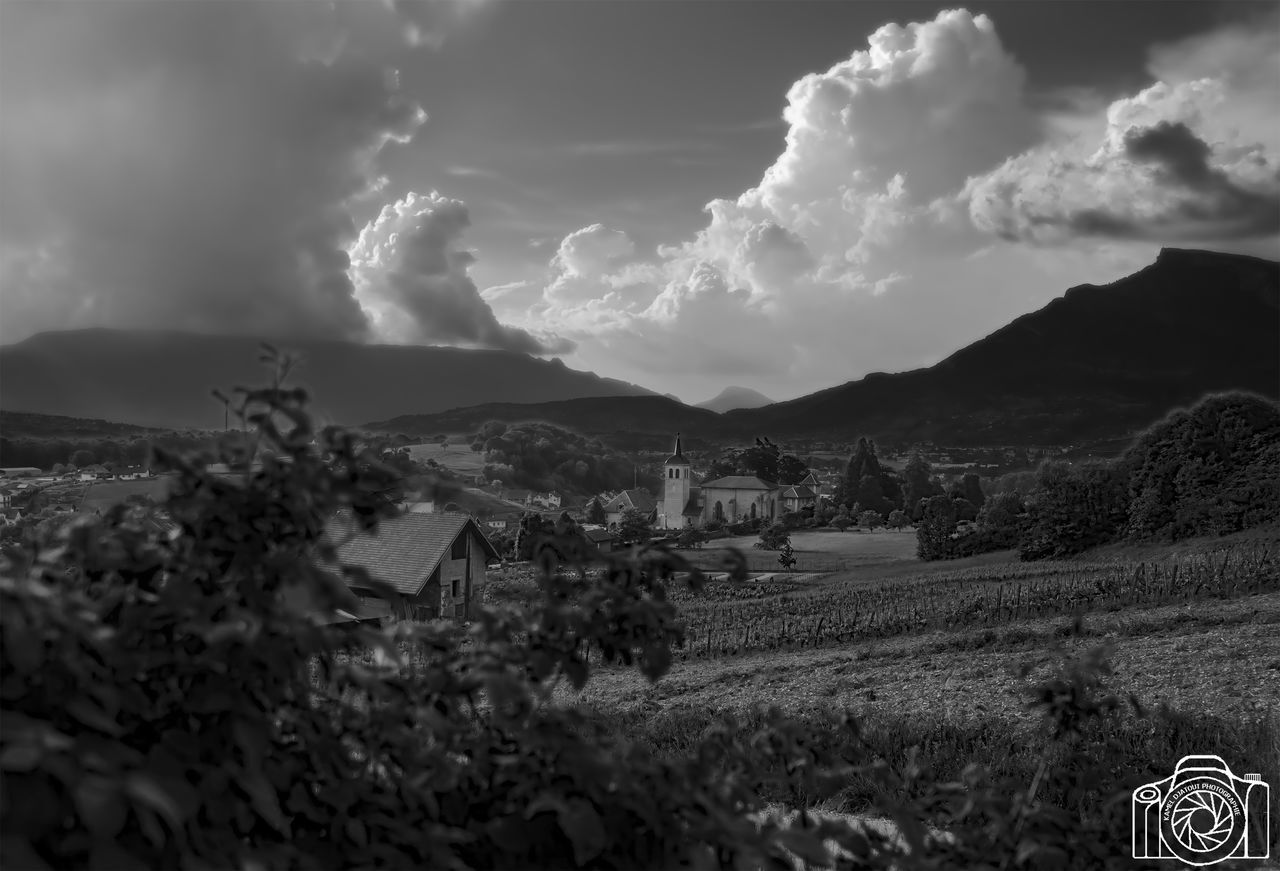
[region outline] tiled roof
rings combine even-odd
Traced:
[[[806,499],[815,497],[815,493],[808,487],[801,485],[797,485],[786,488],[781,495],[784,498],[795,498]]]
[[[645,512],[651,511],[656,508],[656,501],[647,491],[639,489],[624,490],[613,498],[605,507],[606,512],[620,511],[633,507]]]
[[[599,543],[604,541],[608,541],[616,539],[615,535],[603,529],[584,529],[583,533],[588,539],[594,543]]]
[[[699,502],[698,494],[691,494],[689,499],[682,512],[682,516],[699,516],[702,512]]]
[[[716,489],[771,490],[776,489],[777,485],[754,476],[727,476],[713,481],[705,482],[700,486],[704,489]]]
[[[404,514],[380,522],[377,535],[364,535],[348,514],[336,517],[328,524],[327,533],[330,540],[336,544],[343,542],[338,548],[338,556],[341,562],[362,567],[373,577],[389,584],[402,594],[413,596],[419,593],[432,573],[446,555],[455,539],[469,526],[479,538],[488,558],[496,559],[498,554],[478,526],[468,515],[457,513],[439,514]]]

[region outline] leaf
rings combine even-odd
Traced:
[[[781,845],[810,865],[827,866],[831,864],[831,857],[821,838],[812,832],[791,828],[778,832],[778,840]]]
[[[38,767],[44,755],[41,748],[32,744],[22,744],[5,747],[0,753],[0,770],[11,772],[29,772]]]
[[[67,703],[66,710],[69,714],[83,724],[110,736],[117,737],[121,735],[123,731],[120,725],[111,717],[99,708],[87,696],[78,696]]]
[[[579,867],[584,866],[602,852],[608,843],[603,827],[603,822],[592,804],[582,799],[574,798],[558,809],[558,821],[561,829],[573,845],[575,861]]]
[[[50,866],[42,859],[29,842],[24,838],[6,834],[0,838],[0,854],[4,859],[4,868],[9,869],[22,869],[22,871],[51,871]],[[115,867],[111,866],[95,865],[92,867]]]
[[[78,813],[86,828],[99,840],[109,841],[115,838],[123,828],[128,814],[128,805],[122,801],[120,784],[109,778],[91,775],[82,779],[75,787],[74,798]]]
[[[249,796],[252,807],[266,822],[283,835],[290,835],[289,826],[280,808],[276,791],[270,784],[261,770],[250,772],[244,772],[244,776],[239,780],[239,785]]]
[[[182,830],[183,816],[180,805],[157,781],[145,774],[136,773],[129,776],[125,782],[125,792],[139,804],[154,811],[166,821],[175,832]]]

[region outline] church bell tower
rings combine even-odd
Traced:
[[[683,512],[689,500],[691,487],[691,466],[682,453],[681,437],[678,432],[675,437],[673,453],[663,464],[664,483],[663,497],[657,525],[661,528],[672,529],[681,529],[685,524]]]

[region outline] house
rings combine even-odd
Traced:
[[[372,619],[384,616],[402,619],[423,620],[441,618],[467,619],[481,600],[488,562],[499,559],[499,554],[470,515],[458,513],[407,513],[379,522],[377,535],[364,535],[349,514],[342,514],[328,523],[327,535],[337,546],[337,557],[342,563],[363,568],[370,576],[392,587],[398,595],[389,603],[371,589],[360,586],[355,578],[346,581],[358,598],[366,616],[350,615],[353,619]]]
[[[623,514],[629,510],[638,510],[642,512],[653,522],[657,513],[657,501],[645,489],[623,490],[603,505],[607,524],[612,528],[621,522]]]
[[[617,547],[618,537],[604,528],[595,526],[580,528],[584,537],[602,553],[610,553]]]
[[[7,478],[35,477],[43,474],[41,469],[34,467],[0,467],[0,477]]]
[[[691,466],[682,453],[681,436],[677,432],[672,453],[663,464],[664,491],[657,516],[656,527],[666,529],[679,529],[688,526],[700,527],[711,521],[730,523],[759,518],[771,521],[786,512],[817,504],[817,494],[811,487],[804,485],[783,485],[754,476],[734,475],[695,484]]]
[[[545,493],[533,493],[528,497],[527,504],[536,506],[550,510],[559,509],[562,504],[562,498],[559,493],[551,492]]]

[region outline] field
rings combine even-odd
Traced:
[[[448,443],[447,447],[437,443],[429,443],[406,446],[414,460],[421,462],[432,460],[451,471],[463,475],[474,475],[483,471],[484,457],[482,452],[473,451],[469,444],[460,441]]]
[[[912,530],[899,531],[879,530],[871,532],[849,530],[843,533],[834,531],[795,531],[790,537],[796,559],[795,572],[835,572],[888,563],[916,562],[916,537]],[[749,569],[754,572],[779,572],[778,552],[759,550],[753,547],[760,537],[752,535],[713,540],[699,549],[684,552],[687,558],[700,567],[711,568],[718,565],[722,549],[730,547],[739,549],[747,559]]]
[[[689,633],[668,675],[651,685],[632,669],[601,665],[583,691],[559,690],[559,703],[576,707],[605,730],[620,730],[660,753],[687,752],[721,715],[735,717],[744,736],[759,725],[761,706],[778,706],[805,723],[818,724],[834,712],[856,712],[871,744],[891,760],[918,744],[941,776],[956,777],[972,761],[1023,783],[1032,780],[1045,739],[1043,725],[1028,707],[1031,689],[1057,672],[1065,658],[1105,645],[1111,669],[1103,689],[1156,710],[1169,706],[1166,718],[1144,719],[1127,706],[1107,733],[1125,748],[1124,778],[1165,771],[1187,753],[1218,753],[1240,769],[1262,772],[1271,783],[1280,780],[1280,533],[1275,529],[1223,539],[1205,539],[1179,545],[1103,549],[1074,561],[1020,563],[1008,552],[954,563],[920,563],[893,549],[894,533],[797,535],[809,545],[850,542],[846,551],[825,550],[826,555],[855,560],[861,538],[863,561],[857,568],[792,581],[782,573],[762,581],[714,581],[697,592],[684,587],[670,591]],[[858,815],[878,800],[871,787],[857,781],[821,807]],[[775,796],[791,806],[802,798]],[[823,740],[845,741],[834,731]]]

